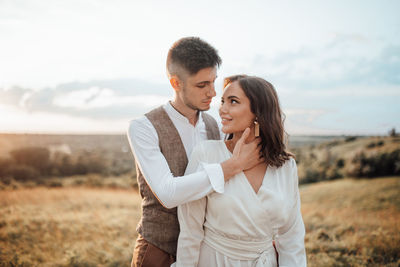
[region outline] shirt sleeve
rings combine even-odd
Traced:
[[[276,239],[276,245],[277,251],[279,255],[279,266],[283,267],[294,266],[298,266],[300,267],[307,266],[305,248],[304,244],[305,230],[300,208],[300,196],[298,186],[298,180],[297,169],[295,161],[292,159],[291,165],[292,169],[292,174],[295,179],[294,187],[294,204],[290,212],[289,219],[287,223],[282,227],[278,229],[278,233]]]
[[[152,191],[155,194],[162,205],[167,208],[172,208],[184,203],[202,198],[214,190],[214,191],[222,193],[224,189],[224,175],[220,164],[204,164],[202,170],[188,175],[177,177],[173,177],[166,160],[160,150],[158,136],[156,130],[147,118],[143,118],[135,120],[131,122],[127,133],[130,146],[139,168]]]
[[[183,204],[178,206],[178,216],[180,227],[180,232],[178,240],[177,256],[176,267],[195,267],[198,265],[201,242],[202,242],[204,235],[204,231],[203,226],[205,218],[205,212],[208,198],[204,197],[201,199]],[[192,154],[185,174],[193,173],[203,168],[202,164],[199,158],[200,151],[198,146]]]

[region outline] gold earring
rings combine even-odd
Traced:
[[[255,136],[258,137],[260,133],[259,125],[257,121],[257,120],[254,121],[255,127],[254,126],[255,130]]]

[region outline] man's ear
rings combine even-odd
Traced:
[[[170,81],[169,79],[171,85],[176,92],[180,91],[181,87],[181,82],[177,76],[175,75],[174,75],[170,77]]]

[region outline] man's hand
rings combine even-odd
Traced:
[[[243,133],[241,137],[236,144],[233,151],[233,155],[230,159],[225,161],[221,164],[224,174],[225,181],[229,180],[233,176],[240,172],[251,168],[264,161],[260,157],[261,153],[260,152],[260,147],[257,146],[260,142],[260,138],[257,138],[249,143],[246,144],[245,141],[250,133],[250,129],[248,127]]]

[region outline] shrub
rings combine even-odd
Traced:
[[[328,169],[325,173],[325,175],[326,179],[331,180],[333,180],[338,179],[343,177],[343,176],[338,170],[336,167],[335,167]]]
[[[351,142],[356,140],[358,138],[355,136],[348,136],[350,137],[346,137],[345,142]]]
[[[84,164],[86,165],[88,172],[89,173],[107,174],[107,165],[106,160],[98,156],[91,156],[93,157],[88,157],[84,160]]]
[[[321,173],[313,169],[307,169],[305,174],[304,177],[301,178],[299,182],[301,184],[312,183],[319,182],[317,181],[321,180]]]
[[[29,166],[37,170],[42,174],[48,174],[50,171],[49,166],[50,168],[50,154],[48,148],[38,147],[26,147],[11,151],[10,153],[12,157],[17,164]]]
[[[61,182],[57,181],[52,181],[48,183],[47,186],[52,187],[62,187],[63,185]]]
[[[395,128],[393,128],[388,132],[389,136],[394,137],[398,135]]]
[[[20,181],[36,180],[40,178],[40,174],[37,170],[30,166],[24,165],[11,165],[7,170],[7,174],[13,177],[15,180]]]
[[[345,162],[344,159],[341,158],[337,160],[336,165],[337,168],[343,168],[345,166]]]
[[[377,142],[372,142],[367,145],[367,148],[373,148],[378,146],[379,147],[384,145],[384,141],[382,140],[381,140]]]
[[[375,142],[372,142],[368,144],[367,147],[368,148],[373,148],[377,145],[376,144]]]
[[[66,154],[59,154],[53,161],[53,173],[57,173],[62,176],[66,176],[73,175],[74,173],[73,167],[74,167],[72,160],[70,156]]]
[[[73,169],[74,167],[74,174],[83,175],[87,174],[89,171],[87,165],[82,162],[78,161],[74,166]]]
[[[11,159],[7,158],[0,158],[0,177],[3,177],[7,175],[7,170],[13,163],[13,161]]]
[[[374,155],[366,156],[365,153],[359,153],[355,155],[351,162],[352,166],[346,171],[346,174],[355,177],[374,177],[392,175],[400,175],[400,148],[391,152],[382,152]]]

